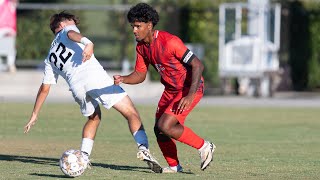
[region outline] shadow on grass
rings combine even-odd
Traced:
[[[114,170],[131,171],[136,171],[149,173],[153,173],[148,167],[144,167],[132,166],[114,165],[110,164],[98,163],[92,163],[93,168],[96,167],[108,168]]]
[[[46,177],[59,178],[64,178],[69,179],[74,177],[69,177],[65,175],[60,175],[50,174],[46,174],[34,173],[30,173],[32,174],[28,174],[30,175],[42,177]]]
[[[54,166],[58,166],[59,159],[55,158],[37,157],[25,156],[7,155],[0,154],[0,161],[17,161],[25,163],[42,164],[50,165]]]
[[[59,159],[55,158],[37,157],[27,156],[7,155],[0,154],[0,161],[16,161],[26,163],[38,164],[42,164],[54,166],[59,166]],[[148,173],[153,173],[148,167],[128,166],[118,165],[99,163],[92,163],[93,168],[95,167],[108,168],[113,170],[130,171],[136,171]],[[29,175],[42,176],[50,177],[63,178],[68,178],[65,176],[61,175],[45,174],[33,173]]]

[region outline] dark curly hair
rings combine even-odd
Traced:
[[[128,18],[129,23],[139,22],[143,22],[146,23],[151,21],[153,25],[153,28],[157,24],[159,20],[159,16],[156,10],[154,9],[149,5],[145,3],[138,3],[138,4],[130,8],[130,9],[127,15],[127,20]]]
[[[61,12],[57,14],[52,15],[50,19],[50,27],[51,31],[55,34],[55,29],[59,27],[60,22],[64,21],[65,20],[72,20],[74,21],[76,25],[80,23],[80,22],[79,18],[74,15],[70,13],[68,13],[64,11]]]

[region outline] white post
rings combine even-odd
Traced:
[[[265,8],[263,8],[269,5],[269,0],[248,0],[249,8],[250,6],[249,13],[249,20],[248,25],[249,35],[255,35],[260,37],[261,38],[266,39],[263,37],[266,37],[267,33],[267,24],[265,14],[264,12]]]
[[[259,64],[263,64],[265,62],[261,62],[267,58],[263,57],[266,55],[264,48],[265,45],[268,41],[268,22],[267,9],[269,5],[269,0],[248,0],[249,8],[249,14],[248,27],[249,35],[258,37],[260,40],[263,51],[261,51],[262,54],[260,55]],[[258,88],[262,97],[266,97],[270,96],[270,78],[266,75],[262,77],[260,77],[260,83],[255,84],[256,88]],[[263,70],[263,68],[259,66],[259,70]]]

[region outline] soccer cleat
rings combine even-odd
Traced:
[[[183,172],[183,169],[180,165],[179,163],[176,167],[169,167],[171,166],[167,167],[166,167],[162,169],[162,173],[174,173]]]
[[[87,168],[91,169],[92,165],[90,161],[89,156],[87,152],[81,151],[82,153],[83,158],[85,162],[85,170]]]
[[[153,157],[152,156],[148,150],[146,150],[140,149],[137,154],[137,158],[141,160],[141,161],[145,161],[152,171],[156,173],[160,173],[162,172],[162,168],[155,158]]]
[[[213,159],[213,155],[216,147],[213,143],[206,141],[205,140],[205,144],[203,148],[201,149],[203,150],[199,150],[200,160],[201,158],[201,164],[200,166],[201,170],[205,170],[209,165],[210,163]]]

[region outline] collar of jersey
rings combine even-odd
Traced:
[[[153,37],[154,35],[154,38],[155,40],[158,36],[159,31],[157,30],[155,30]]]

